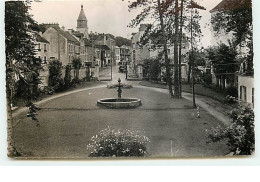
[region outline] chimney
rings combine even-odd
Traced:
[[[73,31],[73,29],[68,29],[68,31],[71,35]]]
[[[65,30],[65,26],[63,24],[62,29],[64,32]]]
[[[106,35],[104,35],[104,44],[106,44]]]

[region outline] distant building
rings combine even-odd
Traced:
[[[67,31],[65,31],[60,28],[56,26],[52,27],[51,25],[43,34],[43,37],[50,42],[50,54],[49,52],[50,59],[56,59],[62,62],[63,65],[72,64],[73,57],[74,58],[79,58],[80,56],[80,43],[78,39]]]
[[[49,41],[47,41],[43,36],[42,38],[42,33],[37,33],[35,34],[36,38],[36,44],[35,48],[36,52],[36,57],[40,59],[43,64],[47,64],[49,60],[50,45]]]
[[[39,71],[41,82],[39,85],[40,89],[41,88],[48,85],[48,70],[47,72],[49,60],[50,44],[46,39],[42,37],[42,33],[40,31],[39,33],[35,33],[36,39],[36,47],[35,45],[36,54],[35,56],[41,60],[42,65],[42,69]]]
[[[115,49],[115,57],[116,65],[119,65],[120,59],[120,47],[116,46]]]
[[[123,46],[119,47],[120,51],[119,56],[120,54],[120,60],[119,64],[121,65],[127,63],[129,63],[131,59],[130,56],[130,52],[131,48],[130,46],[122,45]]]
[[[95,40],[94,39],[95,46],[102,50],[103,53],[101,54],[103,55],[101,59],[101,63],[100,65],[101,67],[105,67],[112,64],[115,65],[116,63],[115,51],[116,47],[116,42],[114,38],[111,35],[107,34],[97,34]]]
[[[163,48],[158,46],[159,47],[151,48],[154,46],[151,41],[148,44],[141,47],[140,48],[139,43],[146,30],[148,25],[146,24],[141,24],[137,33],[133,33],[132,35],[131,42],[132,40],[132,45],[131,50],[132,48],[131,55],[131,66],[135,71],[138,76],[142,79],[143,70],[142,69],[143,64],[145,59],[153,59],[157,58],[160,52],[162,52]],[[186,36],[183,36],[182,47],[182,78],[183,80],[187,80],[188,66],[188,64],[187,60],[184,55],[186,55],[189,50],[189,45],[188,40]],[[174,47],[170,42],[167,46],[168,52],[168,56],[172,63],[173,65],[174,51]]]

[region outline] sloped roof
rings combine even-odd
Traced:
[[[86,17],[83,9],[83,5],[81,5],[81,10],[79,15],[78,20],[87,20],[87,19]]]
[[[80,45],[80,42],[72,35],[67,31],[63,31],[62,29],[55,27],[53,27],[57,32],[63,36],[68,40],[76,44],[76,45]]]
[[[233,10],[238,9],[251,7],[252,5],[252,0],[222,0],[219,4],[210,11],[212,13],[218,11]]]
[[[84,39],[84,42],[85,46],[91,47],[92,45],[92,44],[88,39]]]
[[[47,40],[38,34],[36,34],[36,41],[39,42],[45,43],[49,43]]]
[[[94,46],[103,50],[110,50],[110,48],[106,45],[96,45]]]
[[[73,31],[72,34],[77,37],[80,38],[80,37],[84,37],[84,34],[78,31]]]

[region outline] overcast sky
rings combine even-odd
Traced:
[[[60,27],[65,26],[65,29],[76,28],[77,19],[81,8],[81,3],[84,7],[84,9],[88,22],[89,31],[101,33],[110,33],[116,36],[122,36],[128,38],[130,38],[131,33],[136,32],[138,29],[128,28],[127,26],[137,13],[138,11],[128,12],[128,0],[83,0],[42,0],[42,2],[36,2],[32,3],[32,7],[31,14],[34,15],[34,19],[39,23],[52,23],[54,22],[59,23]],[[209,27],[204,28],[205,24],[209,22],[210,15],[209,11],[217,5],[221,0],[193,0],[207,9],[206,11],[201,11],[202,18],[201,23],[202,31],[204,36],[202,39],[202,44],[205,48],[210,44],[210,40],[211,36],[210,32]]]

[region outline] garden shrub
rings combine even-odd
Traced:
[[[238,96],[238,91],[237,87],[231,86],[226,89],[226,94],[230,96],[235,97],[237,98]]]
[[[204,84],[209,85],[213,84],[212,83],[212,75],[210,74],[205,73],[203,76],[203,80]]]
[[[207,138],[207,142],[210,143],[222,141],[222,140],[226,140],[229,147],[231,151],[234,155],[250,155],[254,152],[255,148],[255,142],[254,121],[254,113],[252,109],[248,107],[244,108],[240,107],[241,108],[235,109],[231,112],[231,117],[233,120],[230,126],[223,128],[219,126],[210,130],[206,130]]]
[[[128,130],[122,130],[124,131],[117,130],[113,130],[109,127],[103,130],[102,130],[96,135],[91,138],[91,142],[92,143],[88,144],[88,149],[92,149],[92,150],[89,156],[92,157],[114,157],[112,156],[120,157],[125,156],[132,157],[140,157],[147,156],[147,147],[146,147],[149,140],[146,136],[144,136],[137,132]]]
[[[62,64],[61,62],[57,60],[54,60],[49,62],[49,73],[48,86],[55,88],[54,90],[61,91],[64,89],[64,82],[62,78]]]
[[[71,87],[71,80],[72,82],[71,76],[72,78],[71,73],[71,67],[72,66],[68,65],[66,67],[64,79],[64,85],[65,89],[69,89],[67,88]]]

